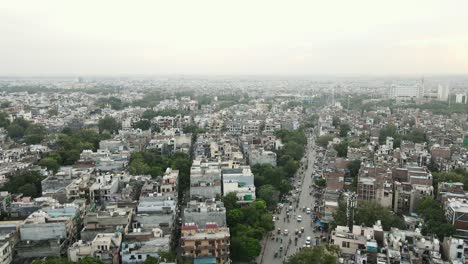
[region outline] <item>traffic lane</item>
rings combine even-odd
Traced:
[[[312,145],[307,152],[307,168],[305,171],[301,171],[296,175],[295,183],[297,184],[299,180],[301,181],[300,192],[297,197],[298,198],[297,207],[293,205],[293,207],[296,214],[289,217],[289,222],[286,216],[287,214],[288,203],[281,209],[280,214],[275,215],[279,219],[275,221],[275,235],[272,241],[271,237],[266,240],[262,263],[281,263],[286,257],[295,253],[299,248],[305,244],[306,237],[309,236],[313,237],[313,225],[304,223],[311,220],[305,213],[301,222],[297,222],[297,214],[303,214],[300,208],[304,207],[304,204],[310,203],[313,204],[313,195],[311,198],[310,195],[311,175],[315,157]],[[304,226],[304,232],[295,244],[295,231],[296,229],[300,230]],[[281,230],[281,233],[278,237],[277,230],[278,226]],[[288,235],[284,235],[284,229],[288,229]],[[275,259],[275,253],[277,254]]]
[[[314,163],[314,156],[313,152],[309,150],[308,154],[309,160],[308,158],[309,164],[303,176],[302,174],[301,182],[298,207],[293,214],[294,218],[290,226],[291,232],[294,231],[291,236],[293,241],[288,251],[288,256],[293,254],[302,247],[306,244],[306,239],[309,235],[312,241],[315,235],[313,231],[314,231],[314,226],[312,222],[311,214],[307,214],[303,208],[313,208],[314,201],[314,197],[310,194],[312,190],[310,187],[312,182],[311,175],[313,166],[309,166]],[[301,230],[301,228],[304,228],[304,233],[297,235],[297,244],[296,239],[295,230]],[[297,215],[301,215],[302,221],[297,221]]]

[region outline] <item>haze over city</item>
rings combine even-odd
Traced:
[[[0,4],[0,264],[468,264],[468,0],[356,1],[282,1],[268,0],[114,1],[13,0]]]
[[[438,74],[468,74],[467,1],[269,1],[73,1],[5,1],[0,8],[0,76],[150,75],[173,74],[236,75],[408,75],[418,76]]]

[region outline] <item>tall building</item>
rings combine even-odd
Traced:
[[[464,94],[455,94],[455,102],[458,103],[464,104],[468,104],[468,95]]]
[[[449,92],[450,90],[448,86],[444,86],[440,85],[438,86],[437,95],[437,99],[441,101],[447,101],[449,96]]]
[[[396,84],[391,85],[390,90],[390,97],[402,101],[418,100],[423,98],[424,96],[424,83],[422,82],[421,84],[411,85],[394,85]]]

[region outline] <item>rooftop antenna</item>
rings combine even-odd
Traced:
[[[354,209],[356,206],[356,193],[352,192],[346,194],[347,210],[346,215],[347,217],[348,227],[351,234],[353,230],[354,218]]]

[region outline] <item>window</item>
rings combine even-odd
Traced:
[[[343,241],[342,242],[342,247],[345,248],[349,248],[349,242]]]
[[[142,256],[140,255],[138,255],[138,259],[141,260],[142,258]]]
[[[364,231],[365,230],[361,229],[361,236],[364,236]]]

